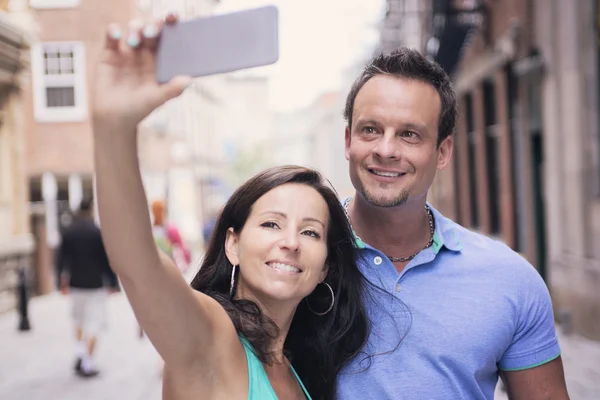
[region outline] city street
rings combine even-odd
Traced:
[[[160,361],[157,354],[147,339],[140,340],[137,335],[137,325],[132,312],[123,294],[113,295],[109,301],[110,323],[109,329],[100,340],[97,356],[98,365],[102,372],[97,378],[86,380],[77,377],[73,372],[73,342],[69,315],[70,311],[68,299],[57,293],[31,300],[30,311],[31,332],[21,333],[17,331],[18,320],[16,312],[0,315],[0,400],[112,400],[116,399],[139,400],[159,400],[161,396]],[[600,344],[575,336],[560,336],[568,386],[572,400],[600,400]],[[496,399],[505,400],[506,396],[498,390]]]
[[[160,360],[147,339],[140,340],[132,311],[123,294],[112,295],[109,304],[109,329],[99,341],[97,352],[97,364],[102,373],[96,378],[85,380],[74,375],[74,348],[71,328],[70,309],[67,299],[58,293],[35,299],[30,303],[30,320],[32,327],[31,332],[19,333],[16,329],[18,320],[16,313],[0,315],[0,400],[159,400],[161,396]]]

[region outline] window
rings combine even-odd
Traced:
[[[78,6],[82,0],[30,0],[30,5],[32,8],[41,9],[64,8],[72,8]]]
[[[85,73],[85,55],[83,43],[77,42],[49,42],[33,45],[31,54],[34,95],[34,105],[35,119],[40,122],[61,122],[82,121],[87,117],[87,91]]]
[[[469,189],[471,221],[470,222],[471,227],[475,229],[479,228],[479,214],[477,192],[477,186],[476,182],[477,178],[476,173],[476,135],[474,123],[473,106],[472,94],[467,94],[465,98],[465,105],[467,132],[468,137],[467,154],[469,177]]]
[[[520,118],[519,109],[521,106],[521,100],[518,95],[518,82],[511,65],[507,64],[504,68],[506,75],[507,107],[509,115],[509,130],[508,130],[510,145],[510,165],[512,165],[511,171],[512,201],[513,212],[512,221],[514,225],[513,250],[520,252],[525,252],[525,241],[524,233],[526,229],[524,216],[526,211],[525,206],[524,191],[525,179],[521,178],[523,175],[522,142],[524,135],[520,135]],[[541,103],[538,99],[537,107],[540,107]],[[529,121],[532,122],[530,116]]]
[[[485,136],[486,146],[486,175],[488,183],[488,197],[490,217],[490,233],[496,235],[500,235],[500,194],[499,190],[500,178],[500,163],[498,157],[498,138],[496,120],[496,97],[494,83],[490,81],[484,81],[483,85],[484,101],[485,124],[486,128]]]
[[[456,222],[464,226],[466,223],[463,219],[461,207],[461,192],[462,188],[461,184],[460,167],[459,163],[462,156],[460,146],[458,145],[459,141],[457,139],[457,135],[466,135],[466,132],[461,131],[457,130],[454,135],[455,137],[452,156],[454,161],[451,165],[452,165],[453,180],[454,190],[454,209],[456,218]]]

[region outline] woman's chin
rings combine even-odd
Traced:
[[[272,306],[278,306],[279,304],[289,306],[296,306],[307,294],[298,292],[298,288],[294,286],[282,284],[277,284],[275,285],[269,285],[269,287],[264,287],[258,288],[253,292],[257,294],[257,297],[261,299],[261,302],[268,303]]]

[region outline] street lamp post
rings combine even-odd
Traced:
[[[18,330],[23,332],[31,330],[31,326],[29,321],[28,308],[28,291],[27,272],[26,274],[27,269],[25,263],[19,260],[18,264],[18,283],[17,287],[19,316],[19,321]]]

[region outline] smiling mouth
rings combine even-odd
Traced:
[[[368,171],[372,174],[382,177],[395,178],[405,175],[405,173],[395,172],[383,171],[369,168]]]
[[[302,271],[298,268],[287,264],[276,262],[268,262],[267,265],[272,268],[277,270],[294,273],[299,273]]]

